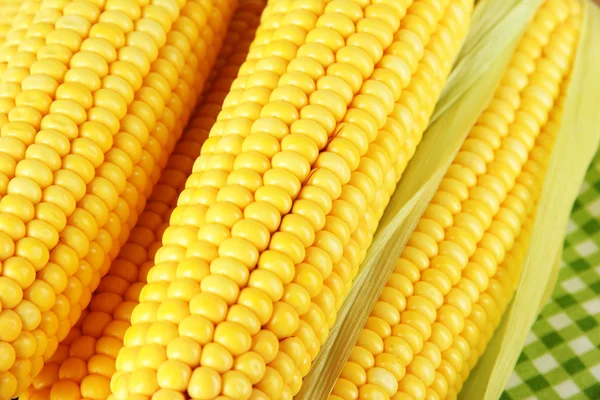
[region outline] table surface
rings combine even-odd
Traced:
[[[503,400],[565,399],[582,400],[586,399],[599,400],[600,396],[600,151],[591,165],[574,206],[568,226],[559,278],[551,298],[543,309],[527,339],[526,344],[502,397]]]

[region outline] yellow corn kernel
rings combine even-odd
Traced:
[[[557,132],[567,87],[570,64],[574,57],[581,16],[575,2],[565,0],[559,4],[565,9],[556,10],[557,2],[544,4],[526,31],[491,102],[478,118],[403,251],[353,350],[353,355],[344,367],[330,398],[379,398],[401,399],[454,398],[490,339],[516,288],[538,199],[541,191],[553,141]]]
[[[337,0],[333,2],[271,2],[266,6],[256,37],[206,141],[174,209],[138,305],[134,310],[124,349],[111,383],[115,399],[153,395],[162,389],[176,390],[158,383],[158,373],[171,357],[140,372],[131,368],[135,359],[155,359],[149,352],[157,344],[185,338],[205,341],[199,368],[194,368],[186,390],[191,397],[231,396],[230,385],[221,378],[233,370],[235,357],[255,353],[261,355],[260,369],[265,371],[260,381],[246,375],[238,380],[236,398],[262,397],[287,399],[296,394],[331,326],[351,280],[367,249],[382,212],[421,136],[467,27],[473,1],[441,2],[437,8],[428,1],[360,2]],[[185,286],[196,286],[198,293],[166,310],[170,292],[176,285],[174,271],[195,266],[209,272],[199,277],[185,277]],[[209,329],[213,335],[204,335],[187,320],[202,321],[201,330]]]
[[[204,102],[200,104],[193,119],[177,144],[159,180],[127,242],[113,263],[107,275],[102,279],[89,307],[89,313],[83,317],[60,344],[55,356],[48,361],[22,399],[34,399],[48,391],[64,399],[76,392],[81,398],[107,399],[110,394],[110,381],[118,364],[117,355],[123,345],[125,330],[130,324],[131,312],[137,301],[151,262],[161,242],[161,238],[178,194],[183,188],[187,175],[191,172],[193,161],[200,152],[200,147],[217,115],[229,85],[235,76],[235,67],[241,64],[254,34],[263,5],[260,1],[247,0],[241,2],[232,20],[218,59],[205,88]],[[180,338],[170,342],[162,352],[156,353],[146,363],[152,363],[153,358],[168,355],[174,360],[161,366],[156,378],[166,386],[181,390],[181,384],[189,379],[189,369],[200,364],[201,346],[192,339]],[[174,300],[166,302],[158,312],[173,310],[183,300],[189,300],[199,289],[198,285],[186,285],[186,281],[174,279],[176,283],[170,294]],[[249,354],[239,360],[239,370],[254,373],[256,362]],[[197,266],[192,269],[183,269],[177,273],[182,277],[201,276],[202,272]],[[85,342],[95,343],[95,347],[84,353],[75,351]],[[196,323],[195,327],[200,334],[200,326]],[[236,381],[233,375],[231,385]]]

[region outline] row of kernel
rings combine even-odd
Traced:
[[[424,270],[428,267],[423,264],[428,256],[435,256],[438,251],[440,255],[442,250],[431,248],[431,254],[424,255],[424,258],[414,256],[419,254],[414,250],[423,250],[422,245],[420,249],[411,247],[418,244],[424,244],[425,236],[419,240],[412,238],[407,247],[409,250],[402,253],[406,258],[412,250],[407,262],[403,262],[396,270],[398,277],[392,276],[393,283],[392,287],[396,286],[404,294],[395,300],[403,299],[402,304],[398,304],[399,310],[394,313],[396,314],[401,310],[404,324],[399,324],[393,325],[393,330],[389,329],[389,335],[384,334],[379,340],[383,351],[390,351],[392,355],[399,357],[404,357],[402,365],[396,362],[396,372],[391,368],[394,363],[392,363],[393,358],[388,357],[388,368],[398,375],[395,379],[402,378],[399,382],[400,391],[408,393],[412,395],[418,395],[418,398],[425,394],[425,390],[419,391],[420,386],[415,382],[424,376],[417,376],[416,373],[432,372],[432,368],[426,368],[429,364],[424,361],[434,362],[430,358],[435,361],[436,357],[432,356],[440,344],[443,343],[442,339],[448,339],[454,332],[449,328],[455,328],[455,326],[449,327],[446,330],[442,329],[444,324],[449,322],[457,322],[451,319],[457,316],[449,312],[450,308],[455,305],[459,307],[464,306],[467,299],[463,296],[459,296],[460,290],[466,287],[460,286],[453,291],[449,291],[453,284],[457,284],[460,277],[460,270],[463,268],[458,268],[458,265],[443,269],[429,274],[427,279],[430,283],[423,281],[419,282],[413,289],[411,281],[415,282],[419,280],[419,269]],[[431,328],[425,329],[428,324],[435,320],[435,308],[434,304],[445,304],[447,303],[451,306],[446,306],[445,319],[442,319],[441,323],[437,323],[436,332],[432,333]],[[390,316],[391,309],[386,310],[386,302],[384,298],[383,301],[378,302],[379,306],[374,309],[375,314],[371,313],[373,318],[382,318]],[[368,331],[362,331],[365,337],[360,340],[365,346],[369,346],[383,363],[384,356],[379,357],[376,348],[372,344],[368,344],[365,339],[370,336],[366,332]],[[451,168],[449,175],[458,178],[462,174],[464,179],[466,169]],[[454,248],[447,246],[446,255],[453,256],[460,252],[458,248]],[[420,352],[424,355],[430,356],[429,358],[419,355],[411,364],[410,354],[413,350],[416,354]],[[347,385],[348,380],[339,380],[340,390]],[[373,375],[378,374],[378,378],[382,378],[383,374],[379,374],[380,369],[373,369]],[[428,312],[424,319],[417,312],[424,310]],[[447,289],[443,289],[446,285],[438,288],[434,285],[440,285],[447,281]],[[441,184],[440,189],[448,189],[452,186]],[[447,218],[451,226],[452,213],[449,213]],[[433,342],[423,344],[423,340],[428,340],[430,336]],[[425,218],[434,216],[435,213],[429,213],[429,216],[426,210]],[[434,375],[430,373],[425,380],[426,382]],[[439,299],[443,300],[446,293],[446,302],[439,303]],[[438,290],[442,290],[440,296],[434,295]],[[462,238],[470,232],[461,232]],[[453,232],[456,239],[459,237],[458,232]],[[453,210],[455,215],[460,211],[459,209]],[[442,236],[436,235],[443,239],[443,231],[439,231]],[[416,262],[416,266],[413,264],[411,268],[407,267],[412,263]],[[405,376],[404,368],[409,368]],[[361,352],[356,347],[357,355]],[[391,380],[387,378],[386,382],[389,384]],[[445,265],[438,263],[440,268]],[[452,234],[448,229],[446,234]],[[431,229],[432,225],[429,230],[430,235],[432,233]],[[404,281],[397,279],[403,277]],[[352,367],[357,363],[352,362]],[[437,214],[439,218],[441,210]],[[459,244],[465,245],[464,241]],[[449,277],[444,275],[450,273]],[[371,327],[377,326],[382,327],[376,324]],[[407,311],[403,312],[406,306]],[[366,368],[369,371],[373,368]],[[434,307],[424,307],[429,305]],[[433,368],[435,368],[435,363],[433,363]],[[501,94],[502,89],[498,90]],[[457,270],[459,274],[457,279]],[[466,279],[460,282],[466,282]],[[430,247],[433,246],[433,241]],[[450,279],[454,280],[451,283]],[[387,340],[388,336],[391,339]],[[394,393],[387,393],[391,395]],[[415,379],[416,375],[418,379]]]
[[[519,281],[521,264],[524,260],[527,250],[529,235],[535,214],[536,205],[542,186],[550,148],[546,150],[541,143],[552,144],[552,136],[542,131],[530,155],[546,165],[542,168],[534,161],[536,176],[527,175],[527,170],[532,171],[531,157],[523,168],[523,173],[519,175],[519,181],[527,180],[526,191],[517,185],[509,196],[530,196],[531,201],[526,202],[524,212],[526,218],[520,226],[520,232],[513,238],[514,244],[507,252],[503,260],[499,262],[493,275],[488,276],[480,271],[474,271],[472,266],[468,276],[461,279],[468,279],[476,285],[480,292],[471,294],[473,302],[469,315],[465,316],[464,325],[459,335],[455,337],[449,347],[438,353],[439,361],[432,384],[428,388],[417,381],[419,390],[428,392],[432,390],[441,398],[455,398],[474,363],[489,341]],[[506,209],[510,204],[509,200],[500,210]]]
[[[79,316],[82,307],[86,305],[91,295],[91,292],[99,282],[100,276],[98,273],[98,269],[103,266],[105,270],[101,273],[105,273],[108,268],[110,260],[104,258],[104,254],[111,248],[106,249],[106,246],[111,244],[111,242],[107,242],[106,239],[111,239],[111,236],[105,235],[104,236],[103,242],[92,241],[92,245],[94,252],[89,255],[92,259],[85,255],[85,260],[82,260],[83,267],[85,267],[84,271],[79,270],[73,278],[80,278],[78,283],[81,284],[74,287],[79,296],[80,305],[74,306],[77,302],[76,296],[67,296],[68,302],[62,302],[59,304],[61,308],[62,314],[69,317],[65,320],[61,320],[56,332],[58,337],[53,338],[53,344],[58,344],[54,341],[62,339]],[[176,91],[174,95],[170,94],[171,89],[167,84],[168,91],[166,91],[167,95],[176,100],[173,104],[169,104],[169,108],[169,113],[164,114],[164,118],[168,118],[164,121],[166,125],[163,124],[162,129],[151,135],[150,138],[152,139],[154,134],[161,135],[163,139],[170,141],[169,146],[172,148],[174,140],[170,135],[176,136],[180,133],[185,121],[181,121],[180,118],[182,112],[181,105],[190,109],[194,105],[187,101],[183,101],[177,97],[173,97],[181,93],[185,93],[193,86],[193,82],[189,83],[184,83],[184,86],[180,86],[179,88],[173,87]],[[131,215],[127,209],[129,206],[132,210],[136,206],[136,202],[141,196],[135,192],[136,188],[129,183],[130,190],[129,193],[134,195],[134,200],[131,206],[125,202],[121,201],[122,206],[119,211],[121,215],[115,214],[111,214],[117,218],[113,218],[112,232],[108,231],[106,233],[116,232],[113,235],[112,241],[119,240],[119,230],[121,226],[119,219],[126,219],[128,215]],[[154,154],[148,153],[144,150],[147,154],[146,158],[147,162],[145,164],[147,173],[142,170],[141,169],[142,175],[138,174],[138,179],[141,175],[142,179],[144,175],[150,176],[153,166],[158,160],[157,150],[161,147],[154,145]],[[193,55],[192,60],[197,60],[192,63],[197,65],[200,56],[201,58],[210,65],[211,56],[203,53],[208,48],[210,51],[210,47],[203,43],[201,43],[196,46],[196,50],[201,52],[197,55]],[[178,128],[179,132],[172,132],[173,128],[173,122],[178,120],[180,120]],[[193,71],[188,69],[188,80],[195,78]],[[213,22],[218,26],[223,25],[223,21],[219,18]],[[180,40],[179,45],[185,44],[189,51],[190,44],[185,43]],[[118,170],[114,169],[106,171],[104,172],[112,173],[114,178],[114,173]],[[211,33],[211,37],[218,39],[218,29],[217,34]],[[146,98],[150,97],[149,101],[153,99],[149,96],[153,93],[146,93]],[[49,278],[61,278],[54,275],[50,274]],[[164,52],[164,56],[167,56],[166,60],[168,60],[169,53]],[[84,273],[85,281],[79,272]],[[173,62],[173,53],[171,53],[171,62]],[[117,179],[111,179],[111,181],[118,181],[118,175]],[[189,110],[183,112],[189,114]],[[95,275],[91,277],[90,272]],[[100,174],[103,171],[99,168]],[[117,256],[113,249],[114,256]],[[70,279],[69,282],[73,282],[75,281]],[[52,271],[56,273],[56,268]],[[55,306],[54,311],[58,311]],[[162,64],[164,70],[165,64]],[[205,34],[207,32],[199,32]],[[197,41],[197,37],[193,40]],[[147,177],[144,181],[148,181]],[[91,264],[93,268],[89,268]],[[53,328],[57,328],[54,324]],[[170,109],[175,107],[172,111]],[[172,33],[175,34],[176,30]],[[172,34],[168,37],[171,38]],[[51,345],[50,349],[53,350]],[[50,355],[51,352],[47,351]],[[177,61],[176,57],[174,61]],[[146,197],[148,194],[144,194]],[[114,249],[117,246],[113,246]],[[73,299],[70,297],[76,297]],[[155,138],[154,141],[157,143]],[[213,53],[212,57],[214,57]],[[183,92],[179,91],[183,90]],[[154,97],[155,101],[156,97]]]
[[[168,38],[167,46],[161,52],[165,54],[164,60],[171,62],[175,74],[170,78],[171,82],[163,87],[166,107],[160,119],[156,121],[149,135],[147,147],[143,149],[139,164],[142,169],[132,183],[138,192],[144,194],[128,204],[132,210],[119,236],[118,245],[113,247],[112,258],[116,255],[120,247],[127,239],[130,230],[135,224],[137,217],[144,207],[146,199],[151,193],[160,176],[160,172],[165,165],[193,109],[197,95],[201,91],[217,52],[228,20],[227,9],[214,9],[206,2],[204,13],[211,16],[207,24],[198,19],[194,13],[204,8],[201,1],[195,5],[190,3],[181,11],[187,23],[196,23],[198,31],[189,42],[181,40],[185,35],[189,36],[193,25],[172,31]],[[153,68],[150,76],[153,80],[161,79],[161,72],[169,72],[169,63],[163,63]],[[142,101],[152,102],[152,90],[136,96]],[[184,62],[179,58],[180,54],[188,59]],[[183,25],[183,21],[178,21],[178,25]]]
[[[272,391],[273,393],[277,393],[278,392],[278,388],[274,386],[271,385],[268,389]],[[269,119],[269,122],[278,123],[278,120],[278,119],[275,119],[276,116],[274,115],[269,116],[273,118]],[[268,128],[268,124],[267,126],[265,119],[266,121],[268,117],[264,118],[263,117],[262,125],[263,125],[266,127],[264,128]],[[283,107],[284,104],[287,104],[283,100],[279,102],[279,106],[280,105]],[[216,265],[220,264],[219,263],[218,259],[211,264]],[[260,122],[262,121],[258,120],[254,123],[256,124],[260,124]],[[212,278],[208,277],[210,278],[208,279],[203,280],[203,282],[207,282],[208,284],[208,280]],[[263,108],[263,111],[269,107],[269,105],[268,105]],[[169,243],[166,241],[167,232],[165,235],[165,243]],[[311,60],[311,59],[308,55],[306,58],[307,60]],[[303,47],[301,46],[299,51],[298,52],[302,51]],[[279,189],[274,186],[271,188],[275,189]],[[317,47],[316,44],[315,42],[313,47]],[[272,107],[274,111],[277,108],[273,107]],[[208,234],[212,234],[212,232],[207,232]],[[327,49],[324,45],[323,48],[323,49]],[[333,2],[329,4],[331,5],[335,3]],[[298,66],[301,66],[300,62],[299,64],[298,62]],[[307,75],[306,75],[309,79],[311,77]],[[234,324],[228,324],[231,325],[235,328],[233,325]],[[234,82],[234,86],[232,87],[236,87]],[[267,174],[268,173],[265,173],[265,177]],[[345,3],[341,2],[343,3],[341,4],[347,4]],[[263,56],[264,56],[264,54],[260,54]],[[235,106],[231,108],[236,108]],[[335,124],[335,119],[333,123]],[[317,65],[321,65],[319,64],[314,64]],[[250,137],[252,137],[252,132],[251,135]],[[327,11],[326,9],[326,13],[327,15]],[[251,53],[252,55],[252,51],[251,49]],[[290,62],[290,66],[292,65]],[[266,66],[268,67],[268,63]],[[281,80],[279,83],[281,84]],[[279,121],[281,121],[281,119],[280,118]],[[273,228],[277,228],[276,226]],[[341,111],[344,112],[345,110]],[[309,47],[308,50],[310,50]],[[325,112],[327,112],[326,109]],[[291,123],[291,122],[292,121],[288,122]],[[257,138],[257,136],[254,137]],[[284,155],[283,152],[282,155]],[[257,203],[256,203],[257,205],[259,204]],[[309,53],[312,54],[314,53]],[[258,67],[258,62],[257,65]],[[223,227],[225,228],[224,225]],[[164,304],[166,303],[161,303]],[[249,309],[248,311],[250,312]],[[265,386],[267,385],[262,385]],[[313,58],[312,60],[314,60]],[[296,61],[295,59],[294,61]],[[273,104],[272,102],[271,104]],[[291,110],[290,108],[289,110]],[[225,109],[224,111],[226,111]],[[216,187],[215,189],[217,189]],[[280,188],[279,190],[281,190]],[[242,233],[244,233],[243,231]],[[244,268],[246,268],[245,266]],[[329,5],[328,6],[329,8]],[[292,55],[293,57],[293,54]],[[250,59],[250,56],[249,57]],[[317,77],[318,79],[318,76]],[[314,78],[313,79],[314,81]],[[264,157],[264,154],[263,155]],[[284,193],[285,195],[285,192]],[[291,202],[291,199],[290,200]],[[262,241],[262,238],[261,239]],[[217,330],[218,332],[218,329]]]
[[[531,157],[523,169],[533,174],[538,182],[534,183],[524,181],[523,183],[528,185],[541,186],[543,177],[539,177],[539,172],[545,170],[547,166],[554,141],[560,127],[562,117],[562,113],[570,81],[568,77],[562,81],[560,89],[560,94],[556,101],[552,110],[550,113],[548,121],[542,129],[543,134],[538,137],[536,141],[536,151],[533,152]],[[567,33],[563,32],[557,36],[567,40],[567,46],[571,47],[576,43],[577,31]],[[574,27],[580,25],[581,21],[579,17],[579,21],[571,19],[568,22],[572,23]],[[492,321],[496,323],[499,321]],[[550,64],[546,64],[548,67]]]
[[[194,342],[188,339],[172,340],[167,324],[148,331],[147,341],[155,344],[140,352],[137,348],[128,348],[121,352],[117,361],[117,369],[122,370],[130,370],[140,368],[157,368],[156,362],[165,359],[167,354],[172,358],[157,371],[156,382],[146,374],[135,374],[129,377],[129,388],[136,387],[143,393],[157,391],[153,396],[171,396],[167,398],[183,399],[181,392],[186,390],[185,383],[191,373],[191,367],[197,366],[201,359],[213,358],[210,347],[201,348]],[[157,278],[156,273],[160,274],[169,273],[169,279],[173,280],[174,286],[170,289],[173,296],[179,299],[185,299],[194,293],[194,287],[189,285],[186,278],[193,277],[197,278],[208,272],[204,268],[174,268],[169,271],[161,271],[151,270],[149,274],[149,280]],[[204,138],[216,116],[215,111],[216,106],[209,106],[199,109],[199,118],[191,123],[191,130],[195,126],[201,126],[201,132],[192,130]],[[229,394],[233,398],[238,398],[230,392],[236,390],[236,374],[232,373],[224,376],[223,395]],[[204,327],[199,321],[189,320],[182,328],[190,330],[197,329],[202,336]],[[157,312],[168,312],[174,304],[172,303]],[[126,341],[126,345],[135,345],[136,336],[132,336],[132,340]],[[238,51],[235,57],[240,63],[243,59]],[[113,383],[119,381],[119,372],[113,377]],[[113,387],[115,396],[119,396],[118,388]],[[230,74],[236,71],[224,70],[224,75]],[[157,243],[153,243],[154,253],[158,248]],[[163,231],[167,224],[159,227],[159,232]],[[233,76],[229,76],[225,81],[230,83]],[[160,385],[161,389],[152,386],[156,384]],[[191,162],[186,169],[191,167]],[[217,85],[223,84],[217,81]]]
[[[54,358],[44,368],[33,384],[36,389],[29,391],[28,396],[41,395],[50,392],[63,394],[80,390],[82,397],[106,399],[110,393],[109,380],[114,372],[117,353],[122,346],[125,330],[124,325],[129,325],[130,312],[137,300],[151,261],[160,244],[161,234],[168,222],[169,215],[177,195],[183,188],[184,182],[199,152],[202,141],[208,134],[209,125],[216,117],[223,98],[211,102],[214,92],[206,91],[205,103],[199,106],[195,120],[191,122],[191,126],[203,124],[204,132],[190,127],[182,137],[162,174],[158,185],[155,189],[137,226],[132,233],[129,244],[123,247],[119,257],[112,265],[109,275],[103,279],[90,307],[91,312],[83,321],[82,328],[74,328],[69,336],[61,345],[72,349],[73,357],[61,359]],[[226,68],[207,88],[226,88],[233,78],[235,62],[242,63],[239,55],[246,53],[252,31],[258,24],[261,4],[250,1],[241,4],[232,23],[215,69]],[[229,54],[235,50],[234,56],[228,59]],[[57,382],[59,376],[64,377]],[[73,331],[79,332],[73,336]]]

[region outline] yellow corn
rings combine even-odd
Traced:
[[[558,130],[581,22],[580,5],[576,0],[546,1],[526,31],[492,100],[471,131],[410,238],[368,319],[332,391],[330,400],[369,399],[455,399],[469,373],[489,341],[519,281],[520,268],[525,256],[531,227],[553,144]]]
[[[423,134],[468,27],[474,0],[239,0],[192,0],[0,0],[0,400],[76,400],[293,399],[327,337],[377,230],[379,221]],[[560,121],[581,21],[580,4],[574,0],[547,0],[525,33],[488,107],[479,117],[403,251],[330,395],[330,399],[454,399],[494,332],[518,282],[548,161]]]
[[[234,5],[232,0],[215,2],[168,0],[150,2],[114,0],[82,1],[25,1],[7,36],[1,55],[0,124],[0,298],[2,330],[0,334],[0,371],[3,375],[2,400],[24,391],[77,320],[132,228],[194,106],[194,101],[210,72]]]
[[[468,24],[473,1],[367,1],[273,0],[267,4],[255,39],[231,89],[174,210],[144,287],[140,294],[140,303],[133,310],[123,349],[119,352],[111,387],[115,399],[148,398],[167,391],[175,398],[253,398],[292,399],[325,338],[370,242],[382,212],[422,134]],[[169,344],[176,343],[182,351],[169,353]],[[188,271],[203,271],[192,277]]]
[[[534,148],[522,170],[529,172],[531,176],[520,176],[521,184],[530,184],[535,188],[532,192],[534,205],[532,210],[523,224],[522,230],[518,235],[513,246],[507,254],[502,263],[498,265],[496,275],[490,278],[487,290],[473,306],[473,310],[467,320],[461,334],[469,343],[471,350],[462,354],[464,362],[456,371],[457,375],[454,386],[455,393],[459,392],[468,375],[485,349],[500,321],[501,316],[508,305],[519,281],[520,270],[526,254],[529,238],[535,216],[535,202],[540,193],[540,187],[543,182],[543,172],[548,166],[549,157],[560,125],[563,107],[570,81],[569,77],[565,77],[561,84],[560,93],[549,116],[549,122],[542,127]],[[571,28],[565,33],[571,38],[562,43],[570,46],[574,45],[570,41],[577,37],[580,20],[574,15]]]
[[[112,265],[110,271],[101,281],[87,312],[61,343],[53,357],[48,360],[38,376],[33,379],[32,387],[19,399],[73,399],[86,398],[98,400],[106,400],[110,394],[109,382],[114,372],[117,355],[123,344],[125,331],[129,324],[131,311],[137,302],[140,291],[146,281],[146,276],[155,254],[159,247],[163,231],[168,225],[170,215],[187,177],[191,172],[194,159],[199,155],[201,146],[217,116],[228,89],[247,53],[264,4],[255,0],[242,0],[232,20],[219,57],[208,80],[203,103],[199,103],[199,107],[172,154],[129,239]],[[155,395],[155,399],[173,399],[171,392],[164,391]],[[168,348],[171,352],[180,351],[174,341]],[[178,379],[178,369],[172,369],[170,379]],[[185,356],[192,358],[196,355],[192,352]],[[187,271],[192,275],[202,271]]]

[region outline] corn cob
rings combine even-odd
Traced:
[[[468,374],[489,341],[518,283],[520,266],[526,253],[528,237],[556,132],[559,126],[571,61],[574,57],[580,20],[579,2],[566,0],[545,2],[519,44],[493,99],[472,129],[402,253],[333,389],[330,399],[420,399],[455,398]]]
[[[178,143],[140,219],[129,240],[113,264],[107,276],[103,278],[89,308],[89,313],[80,320],[79,326],[73,328],[68,337],[60,344],[56,353],[46,364],[28,392],[21,396],[22,400],[39,398],[64,399],[77,398],[106,399],[110,393],[109,381],[114,371],[117,353],[122,346],[125,330],[129,323],[130,311],[137,302],[140,289],[146,281],[146,275],[155,253],[160,246],[161,233],[168,224],[169,217],[187,177],[191,172],[194,159],[199,155],[201,142],[208,136],[208,130],[215,120],[228,89],[246,55],[254,30],[258,25],[262,4],[253,0],[242,1],[233,18],[219,58],[211,74],[216,76],[208,79],[205,100],[196,111],[197,116],[193,119]]]
[[[0,155],[5,162],[0,175],[1,217],[12,223],[0,228],[1,257],[4,267],[0,281],[2,307],[13,310],[21,317],[2,340],[16,344],[1,361],[0,370],[8,370],[18,381],[16,392],[22,392],[67,334],[89,301],[93,291],[134,224],[154,183],[189,115],[218,50],[232,6],[228,2],[180,4],[168,1],[142,7],[133,2],[109,1],[100,7],[89,2],[47,2],[41,4],[23,41],[18,45],[8,46],[13,52],[2,76],[0,108],[9,114],[0,139]],[[37,38],[43,30],[47,44]],[[28,238],[20,228],[26,221]],[[57,97],[55,101],[48,101],[50,91]],[[35,206],[35,219],[27,214]]]
[[[530,232],[535,218],[535,204],[531,213],[523,225],[523,230],[516,239],[513,247],[506,257],[503,263],[499,265],[495,276],[490,279],[486,293],[489,297],[481,296],[481,300],[474,303],[473,310],[466,321],[461,335],[468,341],[470,351],[462,355],[465,362],[456,370],[456,378],[454,389],[456,393],[460,392],[463,384],[485,349],[499,323],[500,319],[516,289],[522,264],[526,255]],[[549,117],[549,122],[543,127],[533,150],[536,154],[528,160],[522,169],[531,172],[534,190],[532,194],[533,204],[538,199],[540,192],[539,188],[543,183],[543,175],[533,172],[544,171],[548,166],[549,158],[559,127],[570,79],[566,77],[561,84],[560,94],[556,101]],[[576,17],[572,20],[573,26],[568,34],[572,38],[562,43],[572,46],[572,44],[567,42],[577,37],[580,20]],[[472,335],[479,335],[479,339],[475,342]]]
[[[359,218],[369,205],[378,212],[386,205],[375,202],[375,194],[385,183],[389,194],[405,164],[388,174],[397,147],[409,157],[422,133],[416,131],[427,121],[430,89],[436,99],[442,83],[435,66],[449,66],[464,32],[472,2],[383,1],[354,3],[338,0],[329,3],[279,0],[268,4],[254,42],[197,162],[175,209],[145,286],[140,294],[111,385],[116,399],[151,396],[160,388],[182,392],[194,398],[210,398],[220,395],[236,398],[292,398],[328,331],[350,279],[377,221],[377,215],[368,215],[369,228],[357,232]],[[174,388],[156,380],[162,368],[179,363],[177,358],[134,370],[135,361],[151,358],[172,341],[186,338],[201,344],[206,355],[183,372],[183,384]],[[191,291],[168,296],[179,269],[207,269],[210,273],[200,279],[184,278]],[[440,20],[440,36],[427,53],[423,52]],[[426,66],[421,78],[416,75],[421,59]],[[346,281],[332,271],[335,265],[345,273]],[[348,243],[349,260],[341,261]],[[393,135],[379,134],[380,129]]]

